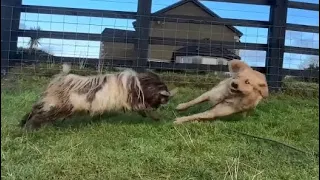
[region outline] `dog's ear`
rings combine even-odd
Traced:
[[[260,85],[260,91],[261,95],[263,98],[267,98],[269,96],[269,92],[268,85],[264,84],[262,84]],[[262,88],[261,86],[261,85],[264,86]]]
[[[251,69],[250,66],[249,66],[245,63],[242,61],[235,59],[230,61],[229,61],[228,65],[229,71],[230,73],[235,74],[239,72],[249,68],[250,69]]]
[[[265,83],[261,83],[263,84],[258,84],[259,88],[258,89],[260,93],[263,98],[267,98],[269,95],[268,85]]]
[[[266,79],[265,75],[257,71],[253,71],[255,72],[255,79],[256,77],[258,81],[257,82],[258,89],[260,93],[263,98],[267,98],[269,95],[268,85]]]

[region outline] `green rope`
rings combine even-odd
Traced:
[[[235,131],[237,130],[226,129],[226,130],[239,134],[244,135],[249,137],[253,137],[254,138],[268,141],[276,143],[284,146],[296,151],[306,154],[312,154],[318,157],[319,157],[319,153],[310,153],[297,148],[290,145],[286,144],[282,142],[277,141],[272,139],[261,137],[249,134],[243,132]]]

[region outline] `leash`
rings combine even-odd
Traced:
[[[226,130],[232,132],[243,135],[248,137],[252,137],[253,138],[267,141],[282,145],[283,146],[296,151],[302,153],[307,154],[305,155],[310,155],[310,154],[315,156],[318,157],[319,157],[319,153],[313,152],[315,153],[310,153],[297,148],[292,146],[279,141],[278,141],[268,138],[261,137],[254,135],[249,134],[242,132],[234,130],[233,130],[226,128]]]

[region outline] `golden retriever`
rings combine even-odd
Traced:
[[[183,117],[179,117],[175,119],[174,123],[178,124],[190,121],[205,120],[213,119],[217,117],[221,117],[230,115],[236,113],[242,113],[245,115],[249,111],[254,109],[262,99],[268,97],[269,93],[268,86],[266,80],[265,75],[259,72],[254,70],[245,63],[239,60],[233,60],[228,63],[229,70],[231,74],[231,78],[226,79],[221,82],[216,86],[209,91],[203,94],[197,98],[188,102],[180,104],[175,108],[178,110],[184,110],[196,104],[206,101],[211,101],[213,104],[213,108],[207,111],[200,113],[188,116]]]

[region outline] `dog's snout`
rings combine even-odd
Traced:
[[[234,88],[238,88],[238,84],[233,82],[232,81],[231,86]]]

